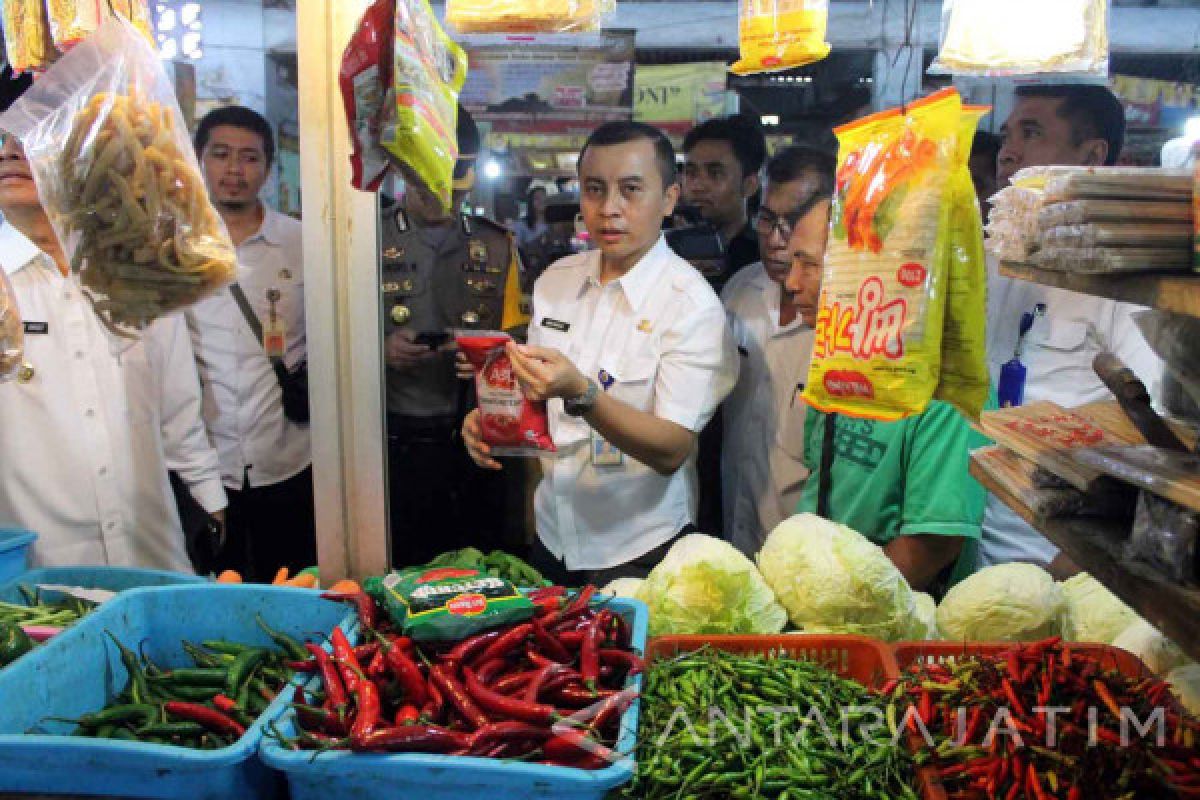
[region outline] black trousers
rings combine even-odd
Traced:
[[[597,570],[568,570],[563,562],[554,556],[539,539],[535,540],[528,559],[529,563],[547,579],[556,584],[569,587],[579,587],[591,584],[599,588],[618,578],[646,578],[651,570],[660,562],[679,538],[698,531],[694,525],[689,524],[677,535],[658,547],[624,564],[609,568]]]
[[[241,490],[225,489],[229,503],[226,513],[226,545],[217,560],[221,569],[237,569],[247,581],[270,582],[280,567],[287,566],[292,573],[317,564],[312,472],[311,466],[289,479],[272,485],[252,487],[246,482]]]
[[[508,507],[506,473],[517,472],[512,466],[502,474],[480,469],[471,461],[460,438],[458,422],[454,417],[425,420],[388,415],[388,468],[391,565],[396,568],[423,564],[441,553],[470,546],[486,551],[504,547],[506,525],[511,524],[510,514],[520,518],[521,509]]]

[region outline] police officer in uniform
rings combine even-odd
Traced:
[[[419,564],[446,550],[474,546],[484,550],[503,546],[506,520],[522,518],[518,509],[506,514],[506,495],[513,494],[502,477],[477,469],[469,461],[459,439],[460,422],[471,404],[472,385],[456,377],[453,330],[514,330],[527,324],[527,302],[520,294],[520,265],[513,237],[505,228],[483,217],[464,214],[458,210],[473,185],[480,140],[477,126],[460,106],[458,122],[459,159],[454,171],[452,212],[446,213],[432,194],[414,182],[408,184],[403,199],[383,209],[381,222],[382,310],[384,320],[392,564],[399,567]]]

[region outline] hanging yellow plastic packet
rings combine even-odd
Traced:
[[[825,40],[828,17],[828,0],[740,0],[739,39],[740,59],[731,66],[731,71],[738,75],[793,68],[819,61],[829,54],[831,47]]]
[[[615,3],[604,0],[446,0],[446,20],[460,33],[577,33],[599,30],[604,17],[615,10]]]
[[[110,13],[118,14],[131,22],[136,29],[145,36],[151,45],[156,45],[151,29],[150,13],[145,0],[46,0],[45,4],[49,19],[50,30],[54,44],[63,54],[95,32]],[[180,19],[180,25],[188,25],[188,19]]]
[[[14,72],[43,71],[59,56],[52,42],[45,6],[42,0],[0,0],[0,26],[3,30],[6,57]]]
[[[961,118],[955,164],[947,193],[947,201],[951,205],[948,231],[946,307],[939,383],[934,396],[955,406],[968,418],[977,419],[987,399],[990,379],[986,358],[986,294],[987,276],[980,211],[968,165],[969,156],[978,123],[991,109],[987,106],[964,106]]]
[[[467,60],[465,52],[448,37],[437,20],[427,0],[397,0],[394,22],[393,82],[396,114],[383,123],[380,143],[396,160],[405,181],[416,181],[431,191],[439,200],[446,211],[450,211],[453,167],[459,155],[456,137],[457,99],[466,78]]]
[[[909,106],[906,113],[893,108],[836,129],[840,145],[831,227],[816,324],[813,358],[804,399],[819,410],[882,420],[896,420],[925,410],[939,382],[946,299],[949,203],[945,202],[958,156],[957,144],[962,108],[957,91],[947,88]]]

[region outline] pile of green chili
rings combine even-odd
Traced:
[[[860,684],[840,677],[822,665],[777,654],[735,654],[708,648],[657,661],[649,667],[643,688],[636,775],[623,796],[643,800],[662,798],[769,798],[773,800],[816,798],[916,800],[912,763],[902,739],[898,744],[887,724],[879,719],[877,696]]]

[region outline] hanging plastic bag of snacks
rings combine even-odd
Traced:
[[[989,76],[1038,73],[1082,73],[1106,76],[1108,71],[1109,46],[1107,30],[1107,0],[976,0],[944,0],[940,52],[928,72],[936,74],[976,75]]]
[[[58,55],[51,38],[44,0],[0,0],[0,25],[3,29],[6,58],[15,73],[46,70]]]
[[[828,0],[740,0],[739,36],[740,58],[730,69],[737,75],[794,68],[821,60],[829,54],[831,47],[825,40],[828,15]]]
[[[447,212],[451,205],[453,167],[458,157],[456,137],[457,99],[466,77],[467,59],[465,52],[447,36],[435,16],[427,0],[396,0],[394,22],[393,77],[395,116],[386,121],[382,133],[381,144],[393,157],[406,181],[416,181],[436,196]]]
[[[103,322],[113,332],[129,339],[159,316],[183,309],[229,283],[236,275],[236,254],[222,221],[210,202],[184,119],[157,54],[129,22],[115,16],[59,60],[0,119],[0,127],[21,139],[45,208],[77,278]]]
[[[119,14],[127,20],[152,43],[151,19],[146,0],[45,0],[50,31],[55,46],[62,54],[94,33],[111,13]]]
[[[446,20],[460,33],[577,33],[599,30],[604,17],[615,11],[615,0],[446,0]]]
[[[0,383],[11,379],[21,365],[23,357],[23,321],[20,314],[15,294],[4,271],[0,268]]]
[[[386,121],[394,117],[394,91],[392,85],[393,22],[396,0],[377,0],[367,9],[344,51],[339,76],[339,83],[352,141],[352,185],[358,190],[377,191],[389,169],[388,153],[380,146],[380,135]]]

